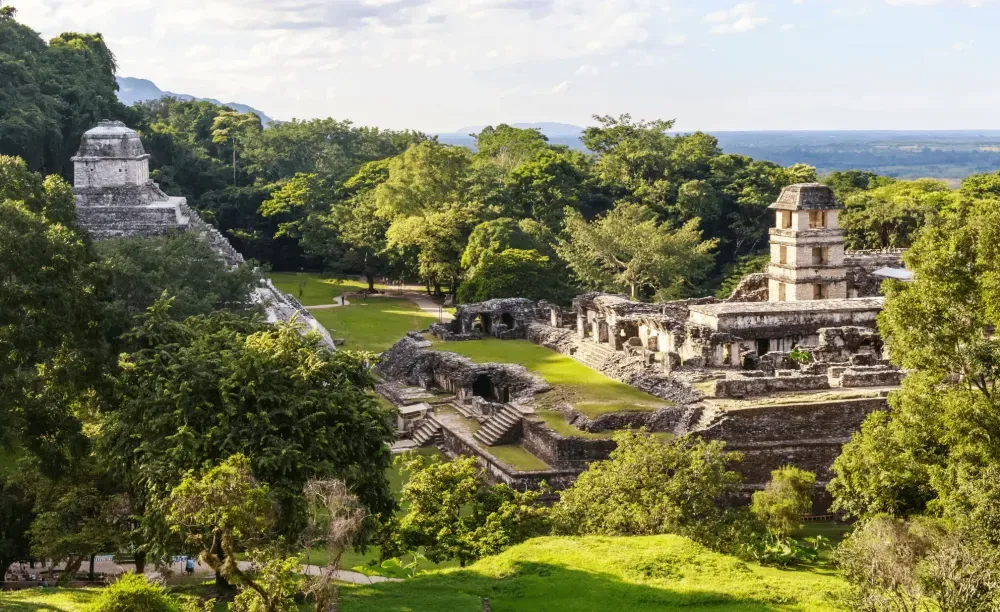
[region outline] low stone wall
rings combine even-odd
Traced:
[[[567,488],[572,485],[581,470],[551,469],[553,470],[520,472],[498,460],[480,448],[473,442],[464,438],[448,428],[443,428],[441,433],[442,437],[442,445],[446,453],[450,456],[473,456],[486,472],[488,477],[492,482],[503,483],[519,491],[538,490],[543,482],[548,484],[550,488],[557,491]]]
[[[845,370],[842,375],[841,384],[844,387],[867,387],[890,386],[900,386],[904,377],[904,371],[897,369],[887,369],[883,367],[875,366],[871,369],[856,367],[852,367]]]
[[[584,470],[590,462],[606,459],[616,445],[612,440],[565,437],[551,430],[541,421],[531,417],[525,417],[522,422],[523,428],[522,446],[552,466],[561,469],[580,471]]]
[[[707,439],[725,441],[729,444],[745,444],[833,438],[849,438],[860,426],[869,413],[889,408],[885,398],[864,398],[820,403],[754,407],[727,411],[713,425],[696,433]]]
[[[746,377],[732,378],[716,381],[715,393],[717,397],[728,397],[741,398],[751,396],[767,395],[776,392],[791,391],[821,390],[830,388],[829,378],[825,375],[801,375],[799,376],[762,377]]]
[[[626,429],[638,429],[643,427],[652,432],[668,432],[681,434],[688,431],[695,422],[701,417],[702,408],[691,405],[685,406],[673,406],[661,408],[654,411],[622,411],[603,414],[595,418],[590,418],[583,414],[572,409],[567,409],[569,423],[581,430],[594,433]]]

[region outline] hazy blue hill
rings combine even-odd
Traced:
[[[228,106],[242,113],[251,112],[257,114],[265,125],[274,122],[271,118],[262,112],[252,107],[243,104],[231,102],[223,103],[216,99],[210,98],[200,98],[187,94],[180,94],[162,90],[150,80],[130,77],[117,77],[119,88],[118,97],[125,105],[131,105],[137,102],[157,99],[168,96],[183,100],[205,100],[215,104]]]

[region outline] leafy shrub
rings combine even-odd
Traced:
[[[741,551],[743,557],[750,558],[763,565],[776,565],[782,567],[787,567],[798,563],[809,562],[817,560],[823,550],[831,548],[830,540],[822,536],[801,539],[777,536],[770,533],[759,535],[744,543]]]
[[[724,509],[723,499],[732,493],[740,481],[739,475],[728,469],[731,462],[739,459],[739,455],[725,452],[721,443],[686,437],[664,443],[641,430],[617,432],[614,437],[617,446],[607,460],[592,463],[571,488],[562,492],[560,500],[553,508],[553,521],[558,531],[571,534],[646,535],[669,533],[684,535],[711,546],[718,546],[720,533],[729,533],[730,515]]]
[[[772,477],[763,490],[755,492],[752,497],[751,512],[764,523],[770,532],[779,538],[787,538],[793,530],[799,527],[812,506],[812,498],[816,477],[813,473],[791,466],[786,466],[771,472]]]
[[[473,303],[498,298],[522,297],[533,300],[544,299],[557,302],[565,301],[570,292],[564,280],[548,258],[534,250],[508,249],[497,254],[489,253],[484,254],[474,272],[459,287],[457,297],[460,303]]]
[[[130,573],[125,573],[116,582],[104,589],[88,609],[91,612],[175,612],[179,609],[176,604],[166,593],[161,585],[149,582],[144,576]]]
[[[907,521],[884,517],[876,517],[862,523],[836,550],[836,559],[851,587],[849,603],[852,609],[862,612],[888,610],[948,610],[993,611],[1000,609],[1000,552],[980,540],[976,535],[965,532],[949,532],[941,524],[925,519]]]

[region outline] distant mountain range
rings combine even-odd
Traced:
[[[252,112],[258,115],[265,126],[274,121],[266,114],[254,108],[244,104],[232,102],[223,103],[216,99],[210,98],[204,98],[161,90],[156,84],[149,80],[129,77],[117,77],[119,88],[118,97],[120,101],[129,106],[137,102],[159,99],[163,97],[173,97],[183,101],[196,100],[203,100],[219,105],[227,106],[242,113]]]

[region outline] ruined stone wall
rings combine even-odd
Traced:
[[[890,386],[900,386],[904,377],[904,372],[900,369],[877,366],[868,367],[854,366],[845,370],[842,375],[841,382],[842,386],[847,387],[867,387]]]
[[[725,301],[730,302],[764,302],[768,301],[769,294],[768,275],[765,273],[753,273],[743,277],[731,294]]]
[[[572,470],[556,469],[540,471],[520,472],[497,460],[486,452],[463,438],[447,428],[442,428],[442,446],[447,454],[452,457],[463,456],[474,457],[483,468],[491,482],[505,484],[518,491],[538,490],[543,482],[556,491],[567,488],[575,482],[580,470]]]
[[[549,390],[550,386],[541,378],[520,365],[492,363],[476,363],[465,357],[450,352],[429,350],[430,342],[425,341],[420,334],[412,332],[385,351],[376,367],[376,371],[385,378],[427,388],[436,387],[456,393],[464,400],[473,394],[473,387],[480,376],[488,377],[494,390],[506,390],[512,403],[532,400],[535,394]]]
[[[549,429],[543,422],[529,417],[523,420],[523,437],[521,441],[522,446],[555,468],[566,470],[583,471],[592,461],[605,460],[616,445],[612,440],[602,439],[592,439],[565,437]]]
[[[858,430],[867,415],[874,411],[888,409],[888,404],[885,398],[864,398],[821,403],[765,406],[726,411],[721,419],[698,434],[707,439],[725,441],[729,444],[737,444],[835,438],[845,440]]]
[[[766,395],[777,392],[789,391],[821,390],[830,388],[829,378],[825,375],[800,375],[796,376],[766,377],[750,377],[740,376],[717,381],[715,386],[716,396],[740,398],[744,397]]]

